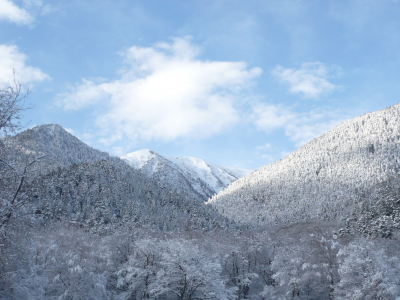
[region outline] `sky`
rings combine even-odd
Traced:
[[[196,0],[150,0],[146,1],[124,0],[51,0],[0,0],[0,86],[5,86],[12,80],[14,68],[17,76],[32,92],[26,101],[34,108],[25,112],[23,121],[27,128],[38,125],[57,123],[92,147],[120,156],[147,147],[165,156],[192,156],[225,166],[256,169],[280,159],[345,120],[400,103],[400,1],[396,0]]]

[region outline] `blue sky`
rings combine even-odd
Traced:
[[[166,156],[194,156],[222,165],[255,169],[279,159],[344,120],[393,105],[400,102],[400,0],[327,0],[207,1],[142,1],[102,0],[92,1],[0,0],[0,85],[11,79],[13,66],[26,85],[34,89],[28,100],[36,107],[26,113],[24,121],[34,125],[58,123],[92,147],[120,155],[148,147]]]

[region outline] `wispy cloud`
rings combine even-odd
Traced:
[[[318,99],[321,95],[330,93],[331,92],[338,88],[338,86],[328,81],[331,74],[331,70],[323,64],[319,62],[315,62],[313,63],[303,63],[300,69],[283,68],[282,66],[278,66],[272,71],[272,75],[278,78],[281,82],[289,84],[291,93],[300,93],[306,98]]]
[[[253,114],[252,118],[256,126],[266,132],[270,132],[275,129],[284,127],[290,122],[296,118],[295,114],[290,110],[286,108],[282,105],[277,105],[261,103],[257,103],[253,108]]]
[[[23,9],[19,7],[11,1],[9,0],[0,0],[0,20],[4,20],[8,21],[13,22],[19,25],[25,25],[30,24],[33,20],[32,16],[24,9]]]
[[[109,143],[128,137],[132,140],[157,140],[170,141],[179,138],[198,138],[210,136],[219,133],[239,121],[239,113],[235,105],[243,96],[242,91],[252,85],[253,79],[261,74],[261,68],[249,69],[245,63],[239,62],[204,61],[197,58],[200,52],[199,48],[190,43],[189,39],[176,38],[172,43],[160,43],[151,48],[132,47],[123,53],[125,66],[120,79],[99,84],[86,80],[69,93],[59,95],[58,103],[66,109],[80,109],[89,105],[106,106],[107,110],[97,115],[97,125],[102,129],[103,141]]]
[[[284,129],[286,136],[295,143],[296,146],[301,146],[335,126],[345,119],[339,114],[334,111],[327,109],[312,110],[306,113],[297,112],[287,107],[270,104],[262,104],[260,103],[254,106],[252,119],[257,128],[268,133],[275,129]]]
[[[58,9],[54,7],[53,6],[48,4],[44,4],[42,0],[23,0],[24,7],[28,9],[29,9],[29,11],[35,15],[46,15],[54,11]]]
[[[104,90],[105,86],[96,84],[95,82],[83,79],[81,84],[71,87],[69,92],[62,93],[58,94],[58,104],[63,106],[66,110],[78,110],[85,107],[99,103],[101,100],[108,99],[108,94]]]
[[[19,51],[18,47],[14,45],[0,45],[0,84],[5,84],[9,82],[13,77],[13,69],[15,69],[18,78],[20,78],[25,83],[36,81],[41,81],[49,78],[49,76],[43,72],[38,68],[28,66],[24,63],[27,59],[27,56]]]
[[[257,152],[258,151],[262,151],[270,149],[272,145],[270,144],[272,143],[266,143],[266,144],[259,146],[256,147]]]

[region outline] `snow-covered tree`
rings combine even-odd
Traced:
[[[387,300],[394,299],[399,299],[400,295],[400,260],[398,256],[388,256],[384,248],[378,247],[379,243],[375,243],[364,239],[358,239],[353,242],[339,251],[338,255],[340,262],[340,266],[338,271],[340,276],[340,281],[335,291],[336,299],[352,299],[356,300],[373,299],[383,299]]]
[[[176,299],[180,300],[209,299],[234,299],[234,290],[225,287],[225,281],[221,276],[222,269],[217,256],[206,252],[193,242],[186,240],[173,238],[168,240],[152,239],[143,239],[135,242],[133,251],[128,260],[117,272],[118,281],[117,286],[123,292],[119,295],[119,299]]]
[[[117,271],[117,288],[124,291],[120,298],[131,299],[150,299],[150,294],[149,289],[151,284],[153,284],[156,278],[156,274],[160,263],[160,252],[158,239],[144,239],[136,242],[133,246],[132,252],[126,257],[127,261],[120,270]]]
[[[326,233],[317,226],[313,228],[306,225],[298,224],[298,231],[303,231],[303,233],[296,232],[297,236],[292,237],[281,233],[276,236],[275,253],[272,263],[272,269],[273,273],[272,278],[276,281],[271,285],[267,284],[261,294],[264,299],[325,299],[330,300],[334,299],[334,293],[338,280],[337,267],[338,269],[337,254],[341,247],[339,243],[332,238],[328,238]],[[307,234],[308,230],[312,232]]]
[[[25,269],[18,270],[19,277],[13,282],[13,292],[16,298],[23,299],[58,299],[63,300],[94,299],[110,299],[112,293],[106,290],[107,278],[108,272],[106,255],[108,250],[103,244],[98,242],[98,238],[81,230],[63,226],[63,224],[59,224],[48,229],[37,232],[38,236],[34,237],[30,246],[29,267]]]
[[[234,287],[236,291],[237,299],[247,299],[250,291],[250,288],[254,280],[260,277],[255,271],[254,273],[251,263],[252,263],[244,254],[239,251],[235,250],[229,254],[225,255],[223,263],[224,269],[229,276],[229,283]]]
[[[282,159],[267,165],[236,181],[209,200],[208,204],[217,208],[220,213],[240,223],[253,225],[266,224],[277,224],[301,222],[312,219],[329,219],[339,220],[347,215],[361,195],[366,192],[374,185],[393,177],[397,177],[400,169],[400,103],[386,109],[364,115],[344,122],[318,137]],[[383,225],[387,220],[379,220]]]
[[[222,269],[217,257],[201,250],[198,246],[189,241],[173,239],[172,240],[160,241],[159,245],[161,252],[160,268],[157,272],[155,280],[150,286],[150,294],[158,297],[162,296],[180,300],[209,299],[217,299],[221,300],[233,298],[233,290],[225,288],[225,281],[221,276]]]
[[[4,226],[14,217],[18,214],[22,206],[26,205],[27,197],[23,190],[24,184],[27,180],[30,168],[36,163],[39,158],[21,159],[16,149],[11,150],[9,146],[9,133],[13,134],[24,127],[20,122],[23,113],[27,108],[24,104],[24,100],[30,92],[23,94],[23,84],[15,79],[15,71],[13,81],[5,86],[0,86],[0,236]]]

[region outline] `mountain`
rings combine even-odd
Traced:
[[[221,218],[214,208],[204,205],[203,199],[186,186],[177,188],[157,182],[122,162],[115,162],[102,160],[95,162],[87,162],[57,169],[45,175],[37,177],[25,188],[30,191],[30,201],[29,201],[44,224],[51,224],[58,220],[68,220],[82,227],[87,227],[90,231],[105,234],[110,234],[121,228],[127,228],[146,227],[161,231],[167,231],[183,229],[198,229],[205,230],[230,226],[230,223],[225,218]]]
[[[215,209],[204,204],[205,198],[195,190],[184,175],[176,171],[168,164],[159,172],[153,176],[149,176],[146,168],[135,169],[126,164],[125,160],[111,156],[107,153],[94,149],[63,129],[59,124],[37,126],[5,140],[7,151],[2,151],[1,155],[9,155],[8,160],[23,169],[26,162],[37,156],[46,155],[44,159],[30,168],[23,194],[29,198],[30,207],[45,225],[60,220],[66,220],[88,228],[92,231],[102,233],[111,233],[118,228],[144,227],[165,231],[181,229],[211,229],[231,226],[229,221],[219,215]]]
[[[66,131],[62,126],[55,124],[47,124],[34,127],[22,132],[11,138],[8,142],[9,147],[14,151],[26,156],[37,156],[46,155],[45,159],[47,166],[53,165],[60,166],[66,166],[89,161],[108,160],[118,160],[118,158],[110,156],[108,153],[97,150],[87,145],[71,134]]]
[[[289,223],[313,219],[341,219],[346,217],[363,194],[367,192],[369,188],[383,181],[398,177],[400,169],[400,103],[386,109],[364,115],[344,122],[318,137],[291,154],[276,162],[265,166],[249,175],[238,180],[209,200],[207,204],[213,206],[223,215],[241,223],[254,224]]]
[[[157,178],[161,181],[177,186],[180,181],[184,180],[199,194],[206,200],[215,194],[219,192],[238,179],[252,172],[252,170],[226,167],[221,166],[210,163],[198,158],[188,157],[169,157],[163,156],[149,149],[144,149],[124,155],[120,158],[124,160],[133,168],[141,171],[150,177]]]

